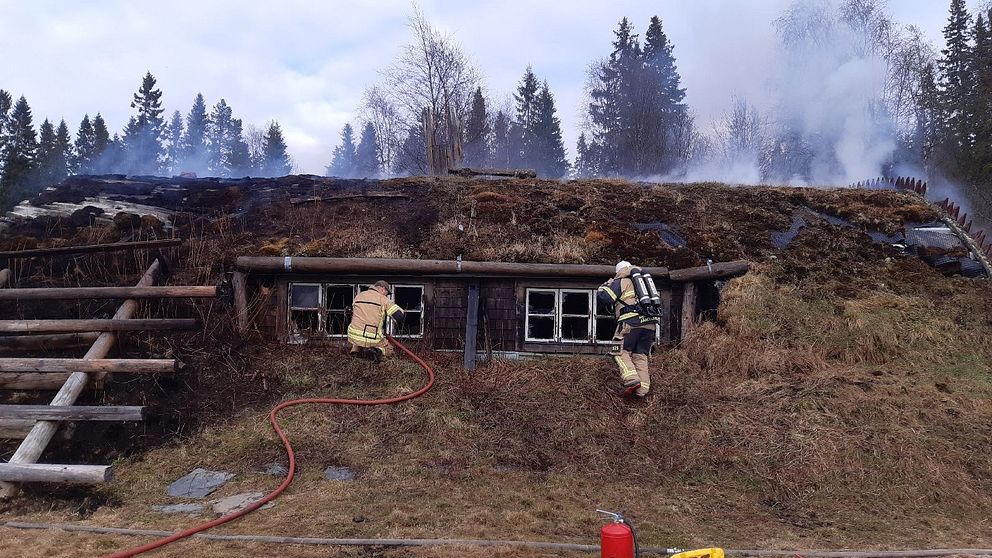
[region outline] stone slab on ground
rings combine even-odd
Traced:
[[[352,481],[357,478],[357,474],[351,469],[347,467],[333,466],[328,466],[324,472],[324,476],[327,480],[340,481]]]
[[[193,515],[200,514],[203,510],[203,505],[194,503],[179,503],[181,504],[155,505],[151,506],[152,510],[159,513],[171,514],[182,513]]]
[[[203,498],[210,494],[219,488],[229,480],[234,477],[234,474],[220,471],[212,471],[200,468],[196,468],[170,485],[168,489],[168,494],[173,497],[199,498]]]
[[[265,496],[265,493],[259,492],[244,493],[237,494],[217,500],[211,502],[214,513],[225,515],[243,509],[260,500]],[[262,506],[260,509],[266,509],[272,507],[274,504],[270,502]]]

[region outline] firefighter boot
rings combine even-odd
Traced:
[[[613,357],[617,363],[621,373],[621,379],[623,383],[623,388],[620,394],[623,397],[629,396],[642,387],[635,365],[632,360],[632,355],[630,351],[623,350],[620,355]]]
[[[635,353],[630,356],[637,373],[640,384],[635,393],[638,397],[642,398],[646,396],[650,389],[649,355]]]

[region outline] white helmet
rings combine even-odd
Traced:
[[[623,260],[619,262],[618,262],[615,267],[615,272],[618,273],[625,268],[629,267],[633,266],[632,265],[629,261]]]

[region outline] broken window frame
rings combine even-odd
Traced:
[[[559,289],[534,287],[525,289],[525,296],[524,305],[525,311],[524,336],[526,342],[549,343],[559,342],[559,337],[558,324],[560,312],[559,297]],[[530,297],[532,293],[550,293],[554,296],[553,306],[550,314],[538,313],[532,313],[530,310]],[[551,318],[552,324],[552,336],[549,338],[534,338],[530,337],[530,323],[532,317],[547,318]]]
[[[323,307],[324,299],[324,287],[322,283],[297,282],[289,283],[288,296],[289,311],[288,316],[291,335],[304,335],[308,332],[311,336],[314,334],[319,334],[324,331],[324,311]],[[317,287],[317,300],[316,307],[293,306],[293,290],[298,287]],[[299,329],[293,316],[295,312],[316,312],[317,317],[315,329]]]
[[[356,285],[345,283],[322,283],[322,291],[324,294],[323,304],[325,314],[322,320],[322,324],[324,324],[327,337],[332,338],[347,338],[347,327],[350,322],[353,309],[352,308],[355,296],[357,296]],[[327,295],[327,290],[334,287],[346,287],[351,289],[351,304],[347,305],[342,309],[332,309],[327,306],[329,302]],[[343,326],[342,333],[338,334],[331,333],[326,327],[327,322],[331,314],[341,314],[343,318]]]
[[[415,314],[419,316],[419,330],[416,334],[410,333],[401,334],[395,332],[400,329],[392,319],[387,319],[387,332],[392,336],[398,338],[422,338],[424,334],[424,301],[425,285],[421,284],[396,284],[391,286],[390,299],[397,304],[396,299],[396,291],[400,288],[414,288],[419,289],[420,295],[418,309],[409,309],[401,307],[404,313],[404,321],[408,320],[410,316]]]
[[[607,308],[600,309],[600,302],[597,296],[598,292],[594,291],[594,296],[592,326],[592,338],[595,343],[602,344],[610,343],[616,333],[617,325],[615,312],[611,309]],[[600,334],[599,321],[610,319],[611,326],[609,329],[608,336],[604,339],[600,339],[599,334]]]
[[[587,289],[564,289],[558,289],[559,304],[558,321],[558,333],[559,341],[563,343],[577,343],[588,344],[593,337],[594,326],[591,317],[593,309],[593,300],[595,291],[591,291]],[[566,314],[565,309],[565,299],[567,294],[586,294],[587,302],[586,314]],[[586,324],[586,336],[584,339],[578,338],[566,338],[564,324],[566,318],[585,318]]]

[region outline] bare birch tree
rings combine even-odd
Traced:
[[[376,149],[381,169],[387,174],[393,171],[397,154],[402,146],[408,126],[400,111],[380,86],[376,85],[366,89],[360,111],[362,119],[373,126],[377,139]]]

